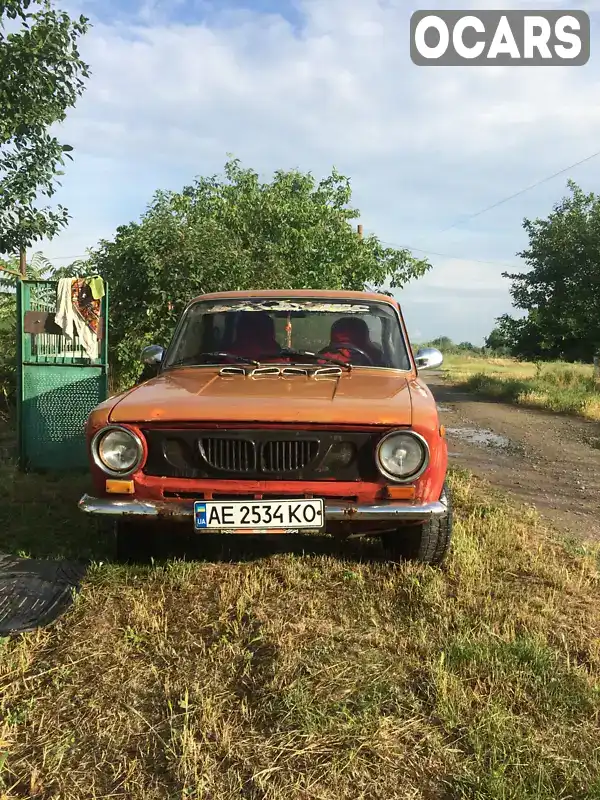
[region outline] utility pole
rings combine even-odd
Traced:
[[[363,237],[363,226],[362,224],[358,224],[357,229],[357,231],[359,239],[362,239]]]
[[[26,251],[24,247],[21,246],[19,256],[19,269],[20,275],[22,280],[26,280],[27,274]]]

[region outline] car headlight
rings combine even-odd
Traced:
[[[125,428],[115,426],[99,431],[92,443],[92,454],[97,465],[106,473],[117,475],[122,475],[133,472],[140,464],[143,457],[143,448],[142,443],[138,436]]]
[[[413,480],[420,476],[427,466],[429,458],[429,450],[426,440],[417,433],[405,431],[407,432],[393,432],[382,438],[377,447],[376,458],[378,468],[385,477],[398,481],[404,481]]]

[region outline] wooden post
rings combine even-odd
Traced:
[[[593,357],[594,373],[594,377],[597,382],[600,382],[600,353],[598,353]]]
[[[21,279],[25,280],[27,276],[26,249],[21,247],[19,257],[19,268]]]
[[[363,237],[363,226],[362,224],[358,224],[357,229],[358,236],[361,240]]]
[[[6,267],[1,264],[0,265],[0,271],[19,277],[21,276],[21,272],[13,270]]]

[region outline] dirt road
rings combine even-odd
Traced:
[[[521,408],[470,395],[446,384],[439,373],[424,373],[423,377],[437,400],[442,423],[447,427],[451,463],[456,463],[489,480],[491,484],[511,494],[517,502],[536,506],[542,517],[567,536],[600,541],[600,424],[540,411]]]

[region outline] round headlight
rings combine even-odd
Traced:
[[[412,432],[394,432],[384,437],[380,442],[377,449],[377,460],[378,466],[383,475],[394,480],[411,480],[419,476],[427,466],[428,458],[428,447],[426,441],[419,435]]]
[[[138,437],[124,428],[113,428],[98,435],[94,449],[98,465],[107,472],[121,474],[133,471],[140,464],[143,453],[142,445]]]

